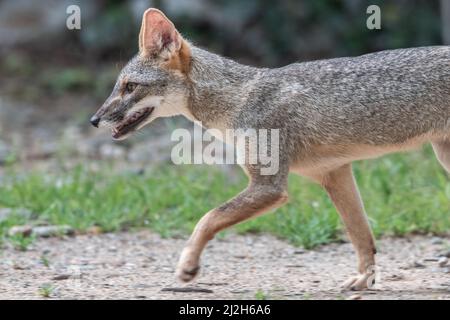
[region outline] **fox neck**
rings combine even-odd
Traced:
[[[219,129],[232,128],[235,118],[239,113],[239,109],[247,103],[249,94],[258,76],[265,69],[260,69],[253,67],[243,65],[198,48],[192,47],[192,62],[189,76],[191,86],[189,92],[189,102],[188,107],[194,118],[202,123],[202,125],[208,128],[217,128]]]

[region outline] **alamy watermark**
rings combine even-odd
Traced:
[[[204,131],[200,126],[194,126],[193,131],[183,128],[175,129],[171,135],[171,141],[179,142],[172,148],[171,155],[172,162],[177,165],[186,164],[226,164],[257,165],[260,169],[260,175],[274,175],[279,171],[280,138],[279,129],[255,129],[251,128],[241,129],[227,129],[223,130],[213,129],[208,129]]]
[[[67,29],[72,30],[80,30],[81,28],[81,10],[79,6],[77,5],[71,5],[66,8],[66,13],[68,16],[66,20],[66,25]]]
[[[369,16],[366,21],[366,25],[369,30],[380,30],[381,28],[381,10],[379,6],[377,5],[370,5],[369,7],[368,5],[366,12]]]

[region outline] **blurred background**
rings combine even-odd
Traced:
[[[224,201],[245,185],[245,177],[233,167],[216,168],[187,166],[175,169],[170,162],[170,132],[174,127],[189,126],[183,118],[159,119],[140,134],[122,142],[112,142],[109,132],[92,128],[87,121],[109,94],[120,69],[137,51],[137,39],[143,11],[149,7],[156,7],[164,11],[183,35],[195,44],[243,63],[258,66],[278,67],[297,61],[356,55],[380,50],[407,47],[450,44],[450,0],[401,0],[379,1],[371,0],[323,1],[282,0],[278,1],[250,0],[129,0],[68,1],[60,0],[0,0],[0,209],[28,209],[39,223],[68,223],[81,230],[96,226],[106,231],[146,225],[162,233],[170,233],[178,229],[174,225],[188,230],[202,213]],[[429,150],[410,156],[392,156],[373,164],[356,166],[357,176],[373,213],[372,222],[377,233],[446,232],[450,223],[432,222],[418,214],[428,211],[431,202],[438,217],[448,209],[448,188],[445,175],[436,165]],[[294,208],[286,210],[284,218],[275,222],[269,218],[244,224],[242,230],[270,230],[306,247],[336,239],[340,227],[333,208],[322,191],[306,182],[295,182]],[[372,3],[381,7],[381,30],[366,29],[366,9]],[[77,4],[81,10],[81,30],[66,29],[67,6]],[[23,221],[20,216],[0,221],[0,230]],[[414,197],[414,191],[420,199],[429,194],[428,199],[406,204],[397,198]],[[402,173],[414,171],[416,165],[426,166],[416,177]],[[107,202],[113,196],[122,201]]]

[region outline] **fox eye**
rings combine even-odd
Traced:
[[[127,83],[125,88],[125,92],[129,94],[133,92],[136,89],[137,85],[136,83],[130,82],[128,83]]]

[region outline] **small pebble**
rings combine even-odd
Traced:
[[[431,244],[435,245],[439,245],[443,243],[443,242],[442,238],[436,237],[434,237],[433,239],[432,237]]]
[[[28,225],[25,225],[21,226],[14,226],[10,228],[8,232],[9,236],[13,236],[20,235],[26,237],[31,235],[32,231],[32,227]]]
[[[66,225],[57,225],[53,226],[39,226],[35,227],[32,229],[32,233],[38,237],[50,237],[64,235],[73,235],[74,231],[70,226]]]
[[[72,276],[69,274],[59,274],[61,275],[57,275],[52,278],[52,280],[66,280],[70,278]]]
[[[22,225],[20,226],[14,226],[9,229],[8,233],[10,236],[21,235],[25,237],[32,235],[32,234],[38,237],[49,237],[63,235],[70,235],[74,234],[74,230],[69,226],[65,225],[49,226],[39,226],[33,227],[29,225]]]
[[[439,267],[444,267],[446,266],[448,262],[448,258],[446,257],[441,257],[440,259],[439,257],[438,263]]]

